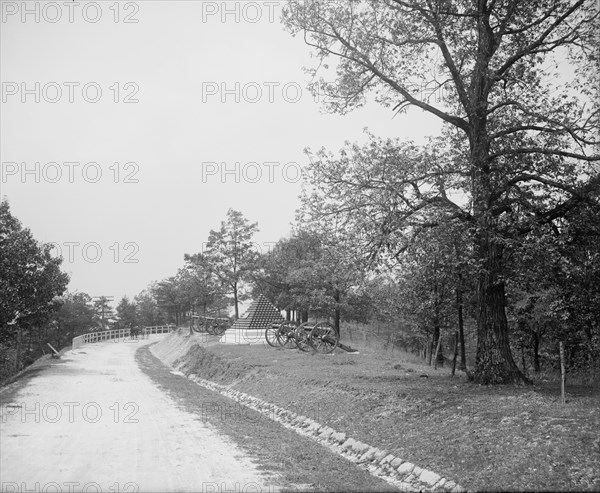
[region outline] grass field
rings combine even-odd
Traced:
[[[321,355],[261,346],[211,344],[193,348],[176,364],[185,374],[193,373],[310,417],[350,436],[454,480],[470,490],[579,490],[600,491],[600,394],[597,388],[581,386],[567,387],[567,405],[560,405],[557,382],[541,381],[530,387],[491,387],[472,384],[461,373],[452,378],[447,368],[437,369],[421,364],[415,356],[399,351],[384,351],[381,345],[355,340],[351,342],[361,353],[351,354],[338,350],[333,355]],[[176,338],[189,339],[185,330]]]

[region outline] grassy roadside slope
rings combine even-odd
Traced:
[[[416,363],[402,353],[389,354],[372,348],[360,348],[360,354],[352,355],[340,351],[332,355],[315,355],[294,350],[280,350],[265,346],[217,345],[184,332],[168,336],[179,340],[170,354],[163,354],[161,358],[187,374],[193,373],[305,415],[361,441],[389,451],[395,455],[454,480],[470,490],[581,490],[600,491],[600,395],[591,389],[571,387],[567,406],[559,405],[557,389],[543,386],[529,388],[480,386],[467,382],[464,377],[450,378],[447,370],[436,370]]]

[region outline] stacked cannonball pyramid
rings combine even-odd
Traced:
[[[238,319],[231,328],[230,330],[266,330],[272,323],[283,322],[283,318],[275,306],[270,303],[265,296],[261,294],[250,306],[247,311],[245,317]]]

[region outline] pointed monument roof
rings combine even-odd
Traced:
[[[256,300],[252,302],[247,311],[245,316],[237,320],[229,330],[237,330],[241,329],[246,330],[266,330],[272,323],[279,322],[283,322],[283,318],[280,313],[274,305],[270,303],[264,295],[260,294]]]

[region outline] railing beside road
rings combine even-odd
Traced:
[[[72,349],[76,349],[84,344],[131,337],[130,328],[124,329],[116,329],[92,332],[75,337],[72,341]],[[177,328],[175,325],[162,325],[162,326],[144,327],[139,335],[142,338],[150,335],[157,334],[168,333]]]
[[[157,334],[168,333],[176,329],[177,328],[174,324],[171,324],[167,325],[147,327],[146,327],[142,329],[142,335],[148,335]]]

